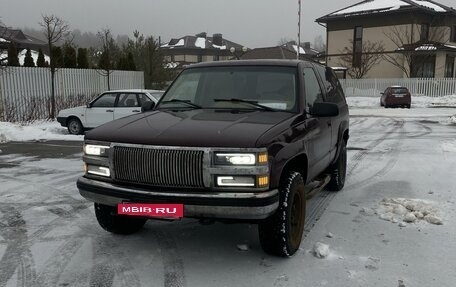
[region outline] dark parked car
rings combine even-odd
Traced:
[[[349,115],[344,93],[333,71],[325,66],[307,61],[263,60],[259,61],[233,61],[196,64],[184,69],[153,109],[150,103],[144,106],[144,113],[113,121],[88,132],[85,137],[84,149],[85,175],[78,180],[77,185],[81,195],[95,203],[95,214],[100,225],[109,232],[127,234],[138,231],[151,216],[142,217],[121,215],[119,207],[127,203],[126,211],[149,212],[132,204],[159,203],[183,205],[183,217],[204,218],[258,223],[261,247],[268,253],[280,256],[292,256],[300,246],[304,227],[307,198],[325,187],[334,191],[342,190],[345,182],[347,157],[346,146],[349,136]]]
[[[410,108],[411,106],[411,95],[409,91],[406,87],[398,86],[393,86],[386,88],[386,89],[381,95],[380,101],[380,105],[386,107],[384,108],[395,107],[403,107]]]

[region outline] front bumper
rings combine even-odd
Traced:
[[[81,195],[91,201],[102,204],[113,206],[123,202],[148,203],[175,203],[184,204],[184,217],[211,218],[258,220],[266,218],[275,213],[279,204],[279,193],[277,189],[264,192],[255,193],[209,192],[183,192],[157,191],[128,186],[128,187],[82,177],[77,180],[77,186]]]

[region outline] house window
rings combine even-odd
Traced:
[[[354,33],[353,54],[353,61],[352,66],[355,67],[359,67],[361,66],[362,58],[362,42],[363,32],[363,28],[358,26],[359,27],[355,27]]]
[[[219,55],[214,55],[213,57],[213,61],[219,61],[220,59]]]
[[[454,77],[455,59],[455,57],[453,56],[448,55],[446,56],[445,73],[445,77],[450,78]]]
[[[203,60],[203,56],[202,55],[198,55],[197,60],[198,62],[202,62]]]
[[[424,23],[421,25],[421,29],[420,40],[423,41],[428,41],[429,37],[429,29],[430,27],[428,23]]]
[[[436,57],[435,55],[431,56],[427,55],[418,55],[412,57],[412,61],[411,70],[412,70],[411,77],[418,78],[434,78],[435,76],[435,69]]]

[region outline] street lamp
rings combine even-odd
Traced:
[[[229,50],[236,58],[238,61],[242,55],[247,52],[248,48],[244,46],[243,46],[240,51],[235,48],[236,47],[231,47]],[[239,53],[240,52],[242,53]]]

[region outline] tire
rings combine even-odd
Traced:
[[[346,178],[347,160],[347,154],[346,143],[344,140],[341,145],[341,150],[337,159],[336,162],[329,167],[328,171],[331,177],[331,179],[327,186],[327,189],[331,191],[339,191],[343,189],[345,182]]]
[[[279,188],[280,196],[279,207],[275,214],[261,222],[258,227],[260,244],[263,250],[268,254],[283,257],[290,257],[298,250],[301,243],[306,214],[306,196],[304,188],[304,181],[300,173],[296,172],[290,172]]]
[[[410,109],[411,107],[410,103],[409,105],[406,106],[407,109]]]
[[[73,117],[69,119],[67,123],[67,127],[70,134],[76,135],[80,135],[83,134],[83,127],[79,119],[74,117]]]
[[[107,231],[113,233],[126,235],[135,233],[142,229],[147,220],[143,218],[137,218],[125,216],[121,216],[117,215],[117,208],[115,207],[95,203],[94,205],[96,218],[100,226]]]

